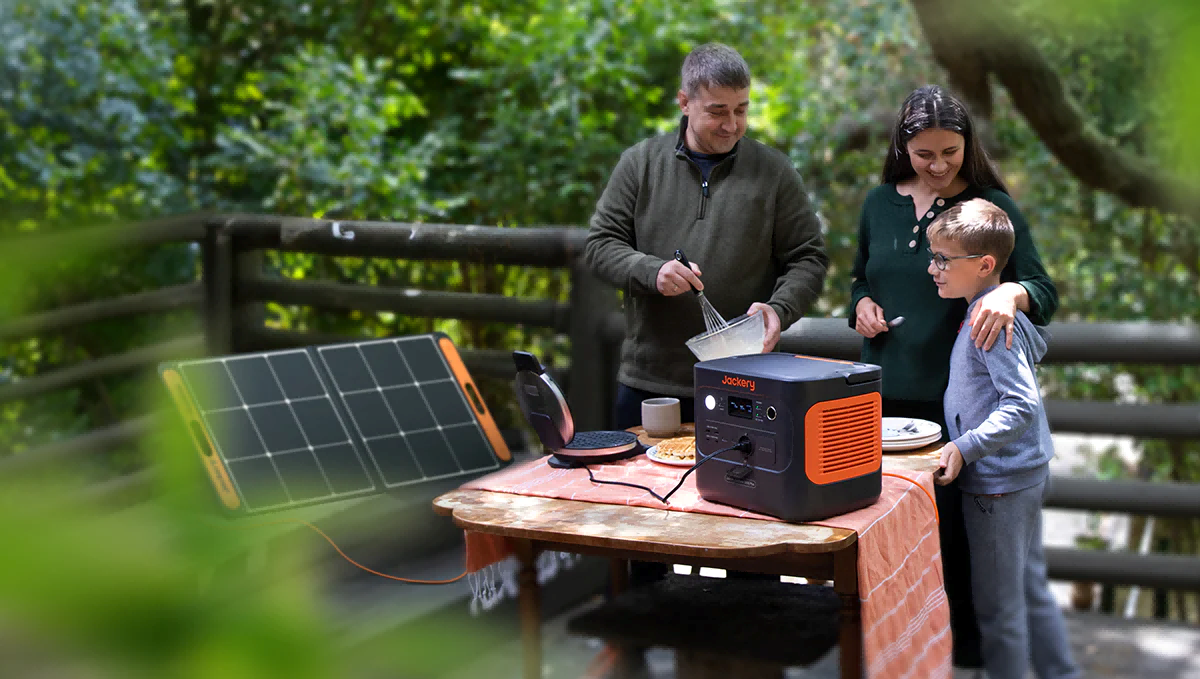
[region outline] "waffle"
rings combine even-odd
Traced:
[[[656,447],[656,453],[659,457],[684,461],[694,461],[696,448],[695,439],[693,436],[686,436],[666,439],[658,443]]]

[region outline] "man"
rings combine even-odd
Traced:
[[[818,218],[811,207],[800,177],[785,154],[744,137],[750,98],[751,72],[741,55],[730,47],[714,43],[698,47],[685,58],[677,100],[683,115],[678,133],[645,140],[623,152],[592,218],[584,256],[596,276],[624,290],[627,329],[618,376],[616,427],[626,428],[640,424],[640,401],[657,396],[680,397],[683,421],[694,421],[693,357],[684,342],[706,329],[692,289],[700,290],[726,319],[743,313],[763,313],[767,327],[763,352],[774,350],[782,331],[806,313],[821,292],[828,264]],[[689,269],[674,259],[675,249],[682,249],[693,266]]]

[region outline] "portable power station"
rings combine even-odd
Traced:
[[[699,492],[704,499],[792,521],[820,520],[867,506],[879,499],[882,483],[881,367],[874,365],[775,352],[704,361],[694,365],[697,451],[705,456],[749,438],[752,451],[728,450],[700,465],[694,472]]]

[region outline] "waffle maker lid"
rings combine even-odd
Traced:
[[[514,351],[513,356],[516,367],[516,393],[522,412],[542,443],[553,455],[550,464],[554,466],[571,467],[617,460],[635,456],[646,450],[634,433],[622,431],[598,431],[576,432],[572,415],[562,392],[534,355],[528,352]]]

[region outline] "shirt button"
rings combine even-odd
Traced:
[[[919,225],[917,225],[912,228],[913,233],[918,233],[919,231]]]
[[[934,212],[930,211],[926,214],[927,219],[928,218],[930,218],[934,217]]]
[[[911,248],[915,247],[917,243],[916,240],[912,240],[911,242],[910,240],[909,247]]]
[[[937,199],[936,204],[939,206],[941,206],[945,204],[945,201],[946,200],[938,198],[940,199]]]

